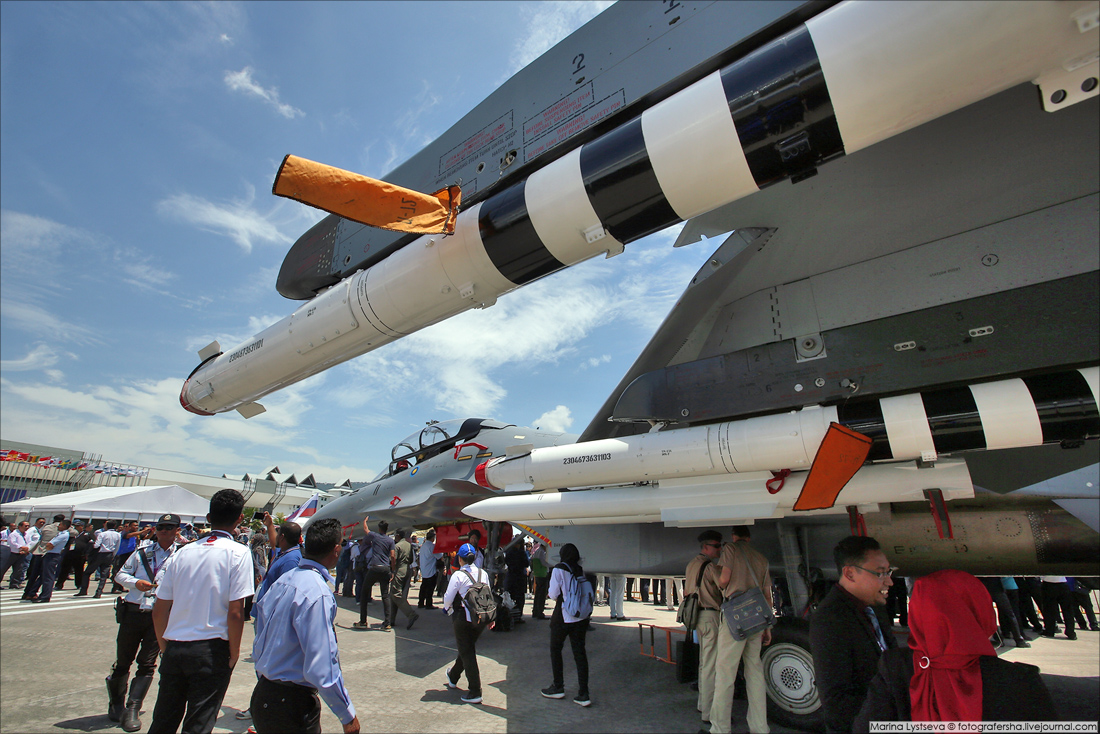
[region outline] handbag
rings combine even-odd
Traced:
[[[702,609],[697,590],[691,594],[686,595],[681,604],[677,616],[677,622],[685,625],[689,638],[691,632],[697,628],[700,615]],[[710,563],[710,559],[706,559],[699,570],[696,582],[696,588],[698,591],[706,566]]]
[[[748,558],[743,551],[739,548],[756,586],[745,591],[734,594],[722,604],[721,608],[729,630],[735,640],[744,640],[775,625],[775,615],[752,568]]]

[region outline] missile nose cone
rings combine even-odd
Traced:
[[[489,462],[488,460],[478,465],[475,469],[475,480],[477,484],[485,488],[496,489],[488,480],[486,474],[486,469]]]
[[[184,383],[181,389],[180,398],[180,405],[186,410],[197,415],[210,416],[215,415],[212,412],[206,411],[191,404],[189,397],[189,387],[191,379],[190,376]]]

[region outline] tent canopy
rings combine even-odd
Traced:
[[[50,519],[53,515],[62,514],[71,519],[98,520],[117,519],[136,519],[143,523],[151,523],[166,512],[179,515],[182,522],[206,522],[206,515],[209,511],[209,500],[176,485],[159,486],[99,487],[78,491],[25,499],[0,505],[0,513],[10,520],[22,514]]]

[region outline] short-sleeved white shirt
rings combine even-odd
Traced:
[[[219,638],[228,640],[228,613],[229,603],[254,594],[252,554],[248,548],[220,534],[212,533],[202,540],[190,543],[178,549],[167,561],[156,591],[157,598],[173,602],[164,638],[175,641],[192,641]]]

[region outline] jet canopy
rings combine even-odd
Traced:
[[[471,419],[457,419],[430,424],[407,437],[395,445],[391,451],[391,460],[388,474],[392,475],[424,462],[433,457],[452,448],[461,441],[473,440],[484,429],[498,430],[512,425],[489,419]]]

